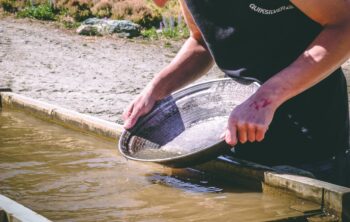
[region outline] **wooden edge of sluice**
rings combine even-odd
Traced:
[[[33,115],[39,118],[51,121],[64,126],[77,130],[82,131],[104,137],[108,139],[117,140],[121,134],[123,129],[121,125],[91,116],[83,114],[67,109],[54,105],[36,100],[25,96],[10,92],[0,92],[0,96],[1,106],[5,108],[15,109],[20,110]]]
[[[51,222],[48,219],[38,214],[18,203],[6,197],[7,196],[0,195],[0,222]]]
[[[272,168],[230,157],[221,156],[216,159],[194,167],[196,169],[212,173],[228,180],[238,180],[251,185],[258,186],[265,193],[270,193],[280,195],[292,195],[305,200],[310,201],[318,205],[323,213],[323,216],[310,217],[307,221],[350,221],[350,188],[339,186],[304,176],[304,172],[297,169],[293,169],[293,173],[286,171],[278,171]],[[2,108],[9,109],[20,110],[38,117],[73,129],[103,137],[106,139],[117,141],[123,130],[121,125],[77,112],[37,100],[11,92],[0,92],[0,104]],[[327,216],[327,214],[331,214],[336,216]],[[0,198],[0,209],[2,207]],[[307,212],[307,209],[300,210]]]

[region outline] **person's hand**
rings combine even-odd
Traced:
[[[145,92],[141,93],[128,107],[123,113],[122,116],[124,123],[123,127],[126,129],[129,129],[133,127],[139,118],[140,117],[148,113],[153,107],[156,101],[156,99],[149,92],[145,91]]]
[[[272,120],[274,113],[277,108],[278,107],[269,100],[264,98],[257,98],[254,95],[238,106],[232,111],[229,117],[227,128],[222,135],[222,137],[229,145],[234,146],[239,142],[243,144],[248,141],[251,142],[259,142],[263,140],[270,124]]]

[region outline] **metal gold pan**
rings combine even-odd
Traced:
[[[133,160],[159,163],[173,167],[185,167],[205,162],[229,151],[228,146],[219,136],[224,130],[229,115],[233,108],[243,102],[259,88],[259,84],[255,82],[238,80],[226,78],[209,81],[193,85],[178,91],[161,101],[157,103],[151,112],[139,119],[135,126],[129,130],[124,130],[119,141],[119,151],[126,157]],[[176,151],[180,146],[181,152]]]

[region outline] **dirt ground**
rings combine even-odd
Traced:
[[[155,41],[151,42],[140,39],[133,40],[108,37],[88,37],[80,36],[71,31],[61,29],[54,23],[35,21],[24,19],[14,19],[10,17],[2,17],[0,21],[0,87],[10,87],[13,91],[44,101],[55,104],[84,113],[93,115],[104,119],[121,123],[120,116],[123,110],[130,102],[143,88],[155,74],[168,64],[181,46],[181,42],[175,42]],[[198,81],[222,77],[223,73],[215,66],[210,72]],[[348,76],[350,76],[350,60],[343,66]]]
[[[80,36],[71,31],[59,29],[54,23],[8,18],[1,18],[0,23],[0,87],[11,87],[13,91],[19,93],[84,113],[91,114],[107,120],[121,122],[119,118],[122,111],[150,80],[153,76],[170,62],[180,47],[181,43],[151,42],[139,39],[135,40],[107,37],[88,37]],[[205,78],[215,78],[223,75],[218,69],[213,69]]]

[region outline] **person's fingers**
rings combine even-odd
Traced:
[[[132,103],[126,108],[128,109],[125,109],[122,115],[123,120],[126,121],[128,119],[132,112],[133,111],[134,103]]]
[[[232,146],[236,145],[237,143],[237,128],[233,125],[231,126],[229,126],[227,130],[226,128],[225,135],[225,139],[226,143]]]
[[[242,144],[245,143],[247,140],[247,125],[244,123],[237,123],[238,138],[241,144],[242,142]]]
[[[136,109],[134,108],[132,112],[128,118],[126,120],[124,124],[124,128],[127,129],[129,129],[133,127],[137,121],[141,114],[140,109]]]
[[[256,131],[256,141],[260,142],[261,141],[264,139],[266,131],[267,131],[267,127],[263,126],[257,126]]]
[[[247,137],[249,142],[254,142],[256,139],[256,129],[254,125],[252,124],[247,124]]]
[[[226,135],[226,130],[220,135],[219,139],[220,139],[224,140]]]

